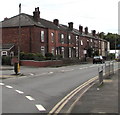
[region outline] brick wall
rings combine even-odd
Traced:
[[[59,66],[63,64],[64,63],[60,60],[58,60],[56,61],[57,60],[51,61],[40,61],[26,60],[21,60],[20,63],[22,66],[28,66],[41,67],[54,66]]]

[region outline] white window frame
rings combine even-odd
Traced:
[[[76,36],[76,46],[78,46],[78,36]]]
[[[69,40],[69,44],[71,44],[71,35],[69,35],[68,38]]]
[[[1,56],[7,56],[8,54],[8,52],[6,51],[2,51],[1,54]]]
[[[54,33],[52,31],[51,36],[51,42],[54,43],[55,38],[54,37]]]
[[[81,40],[81,44],[83,47],[83,40]]]
[[[42,42],[46,41],[44,39],[45,35],[44,37],[45,34],[43,30],[41,32],[41,42]]]
[[[69,48],[69,58],[73,57],[71,56],[72,54],[72,50],[73,49]]]
[[[41,53],[44,57],[45,55],[45,46],[41,46]]]
[[[64,34],[61,34],[61,43],[64,44]]]

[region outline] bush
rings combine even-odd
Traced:
[[[63,58],[63,56],[61,55],[57,55],[55,56],[57,60],[59,60]]]
[[[45,59],[45,58],[42,54],[38,53],[37,53],[34,58],[35,61],[41,61]]]
[[[52,53],[47,53],[45,54],[46,60],[50,60],[54,58],[52,57],[54,57]]]
[[[21,52],[20,55],[20,59],[23,60],[34,60],[35,54],[33,53],[27,53]]]
[[[11,57],[9,56],[2,56],[2,65],[11,65]]]

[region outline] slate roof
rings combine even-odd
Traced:
[[[32,26],[36,25],[37,26],[44,27],[39,21],[39,23],[35,21],[34,21],[33,17],[27,14],[22,13],[20,16],[21,16],[21,26]],[[5,20],[1,22],[2,23],[2,27],[18,27],[19,25],[19,15],[15,16],[6,20]]]
[[[53,22],[40,18],[38,22],[34,20],[33,16],[23,13],[20,14],[21,18],[21,26],[37,26],[39,27],[52,29],[59,30],[67,32],[72,32],[74,34],[83,36],[96,39],[97,38],[91,35],[93,34],[88,33],[87,35],[83,32],[84,33],[80,34],[79,30],[78,30],[74,28],[72,29],[74,30],[70,30],[68,26],[67,25],[59,24],[58,26],[53,23]],[[19,25],[19,15],[17,15],[13,17],[8,19],[1,22],[0,21],[0,25],[2,22],[2,28],[7,27],[18,27]]]
[[[13,48],[14,46],[14,44],[0,44],[0,49],[3,50],[9,50]]]

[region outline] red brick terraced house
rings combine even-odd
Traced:
[[[20,16],[21,22],[20,20],[21,28],[21,38],[19,42],[20,42],[20,50],[21,52],[32,53],[40,53],[43,55],[48,52],[51,53],[56,56],[57,55],[62,55],[63,58],[71,58],[82,59],[86,57],[89,57],[88,53],[89,49],[92,49],[92,52],[94,52],[98,51],[99,54],[107,57],[108,43],[107,41],[102,39],[97,35],[95,30],[91,31],[93,32],[91,33],[88,32],[88,27],[85,28],[85,31],[83,31],[83,27],[80,25],[78,30],[74,28],[73,27],[73,22],[69,22],[68,25],[59,24],[59,20],[58,19],[54,19],[53,22],[46,20],[41,18],[40,15],[39,7],[37,7],[33,13],[33,16],[27,14],[21,13]],[[14,48],[14,55],[17,55],[18,48],[19,28],[19,15],[18,15],[8,19],[7,18],[3,21],[1,22],[2,24],[2,34],[2,43],[3,45],[8,44],[13,44]]]

